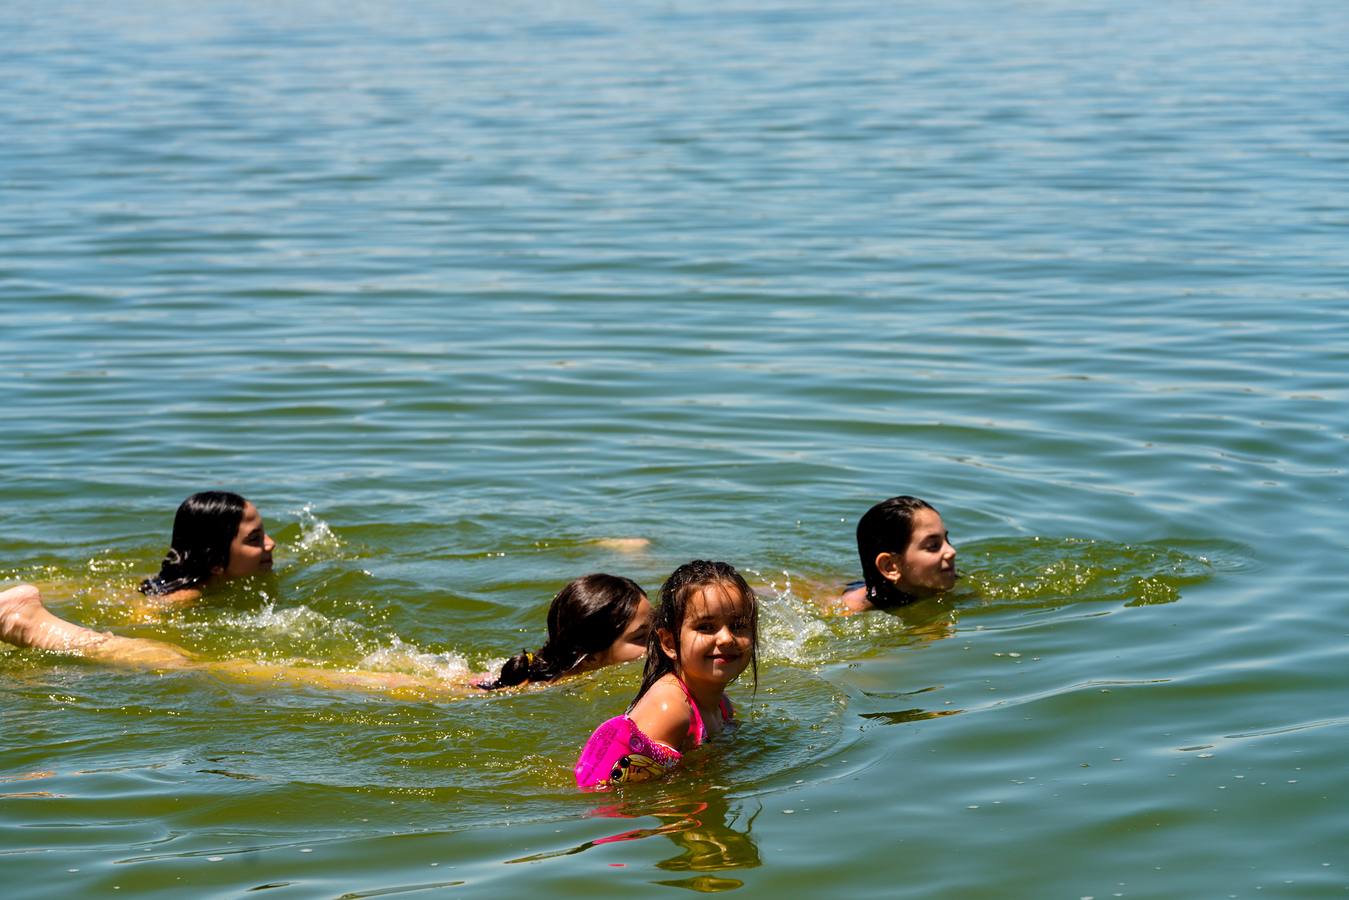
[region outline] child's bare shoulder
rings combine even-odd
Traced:
[[[654,683],[643,695],[634,708],[634,714],[642,709],[659,710],[668,709],[679,712],[685,719],[689,716],[687,699],[683,689],[673,674],[666,674]]]
[[[691,717],[688,701],[681,686],[673,675],[665,675],[644,693],[629,715],[635,725],[649,737],[680,749],[688,730]]]

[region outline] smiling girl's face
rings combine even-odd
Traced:
[[[673,635],[665,631],[660,632],[662,651],[675,661],[680,675],[687,684],[699,683],[724,687],[742,673],[751,661],[753,645],[753,619],[749,604],[731,585],[713,584],[699,590],[690,598],[680,630],[677,657]]]

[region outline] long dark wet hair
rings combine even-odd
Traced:
[[[228,568],[231,544],[236,536],[247,502],[241,495],[225,491],[207,491],[192,494],[180,504],[175,516],[170,546],[158,574],[143,581],[139,588],[141,592],[150,595],[163,595],[186,589],[201,587],[214,573],[214,568]]]
[[[754,683],[757,690],[757,598],[743,577],[729,563],[700,560],[694,560],[678,567],[661,586],[659,606],[655,607],[641,685],[628,709],[629,713],[645,693],[661,678],[670,673],[677,674],[681,665],[679,636],[691,599],[702,589],[717,586],[736,596],[747,605],[751,638],[750,661]],[[662,630],[674,636],[675,658],[671,659],[663,650],[659,639]]]
[[[917,598],[899,589],[876,568],[876,557],[886,552],[903,554],[911,540],[914,514],[923,508],[937,512],[929,503],[917,497],[902,495],[882,501],[870,508],[859,520],[856,532],[858,550],[868,599],[874,607],[885,608],[914,602]]]
[[[645,593],[637,583],[625,577],[597,573],[580,577],[568,583],[554,598],[549,608],[547,626],[548,638],[537,651],[524,650],[507,660],[494,680],[477,683],[477,687],[488,690],[512,686],[527,682],[549,682],[576,668],[590,656],[604,652],[621,636],[631,622]]]

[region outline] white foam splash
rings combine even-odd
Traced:
[[[358,626],[347,620],[330,618],[304,605],[279,610],[270,602],[260,610],[228,614],[222,617],[223,623],[242,629],[261,632],[268,635],[307,638],[352,633]]]
[[[389,645],[366,655],[360,662],[360,668],[377,670],[402,672],[444,679],[460,679],[472,673],[465,656],[454,653],[429,653],[407,643],[394,635]]]
[[[301,551],[322,550],[334,550],[342,547],[342,541],[337,537],[328,524],[314,514],[312,504],[305,504],[301,509],[291,511],[297,518],[301,534],[296,546]]]
[[[812,664],[824,661],[832,644],[832,632],[821,618],[818,605],[793,593],[790,574],[784,571],[782,586],[770,579],[768,586],[771,597],[770,602],[760,604],[760,648],[771,648],[772,655],[797,664]]]

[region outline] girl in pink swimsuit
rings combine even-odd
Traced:
[[[748,667],[757,679],[757,600],[741,575],[728,563],[697,560],[679,567],[664,583],[654,615],[642,683],[626,714],[606,721],[597,728],[583,750],[574,770],[578,786],[589,791],[619,783],[643,781],[675,767],[683,755],[732,724],[734,713],[724,689]]]

